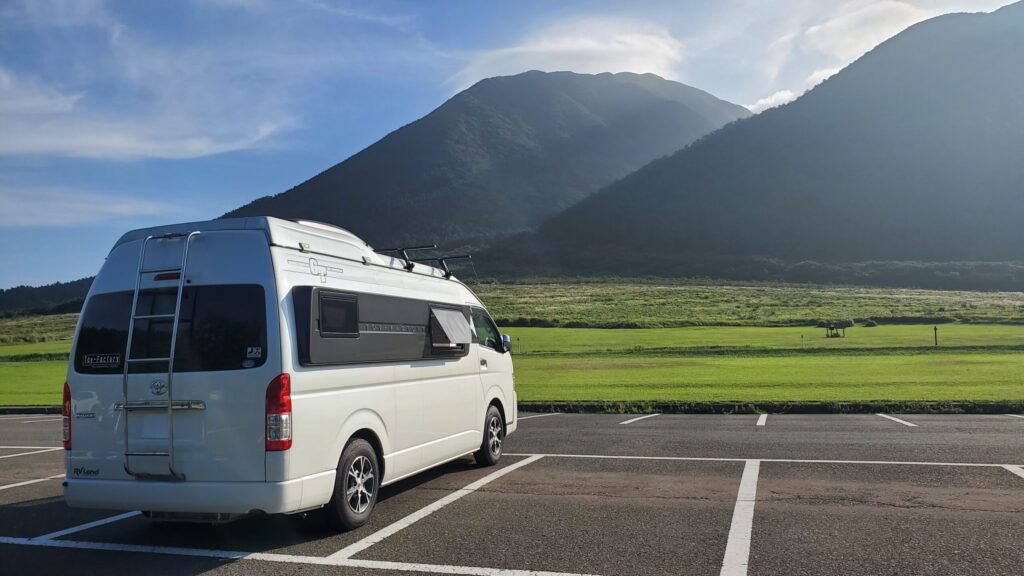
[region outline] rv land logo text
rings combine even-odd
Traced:
[[[77,477],[86,476],[99,476],[99,468],[91,469],[83,467],[77,467],[73,469],[73,475]]]

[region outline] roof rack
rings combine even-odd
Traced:
[[[397,253],[400,258],[405,262],[404,267],[407,271],[412,271],[414,267],[414,260],[410,259],[407,251],[421,250],[436,249],[438,245],[434,244],[429,245],[425,245],[395,248],[381,249],[375,250],[375,253],[381,254],[390,253]],[[426,260],[435,260],[433,259],[423,259]]]
[[[453,274],[448,265],[447,261],[461,259],[472,259],[471,255],[466,254],[464,255],[455,255],[417,259],[411,261],[414,262],[421,262],[434,261],[438,262],[444,273],[444,279],[450,279]]]

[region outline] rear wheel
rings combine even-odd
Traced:
[[[349,442],[342,454],[337,472],[334,493],[331,500],[326,507],[329,522],[336,527],[348,530],[358,528],[367,521],[377,501],[380,477],[377,456],[371,445],[365,440],[357,438]]]
[[[482,466],[491,466],[496,464],[499,460],[502,454],[504,435],[504,427],[500,411],[494,405],[490,405],[486,414],[482,441],[480,449],[474,455],[476,462]]]

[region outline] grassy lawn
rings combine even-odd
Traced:
[[[0,405],[60,405],[67,367],[67,363],[62,361],[42,361],[38,362],[0,362]]]
[[[77,322],[78,314],[60,314],[54,315],[20,316],[0,319],[0,345],[58,341],[62,340],[69,341],[72,337]]]
[[[719,348],[738,352],[776,349],[803,350],[853,350],[875,348],[897,348],[932,347],[934,343],[933,325],[897,325],[868,328],[858,327],[847,329],[845,338],[825,338],[823,329],[807,327],[700,327],[645,329],[502,328],[513,338],[513,351],[528,353],[569,353],[574,354],[663,350],[688,351]],[[939,326],[940,347],[995,347],[1024,346],[1024,326],[972,324],[947,324]]]
[[[914,323],[926,323],[935,318],[987,323],[1024,322],[1024,292],[984,292],[762,284],[722,285],[705,282],[631,279],[600,281],[544,281],[507,284],[485,283],[472,286],[496,319],[534,318],[561,324],[576,323],[588,327],[669,327],[703,325],[757,326],[806,324],[820,319],[875,319],[883,323],[919,319]]]
[[[718,285],[713,283],[634,280],[490,283],[473,286],[501,325],[517,321],[583,325],[587,328],[504,327],[512,337],[519,395],[525,401],[873,401],[1024,400],[1024,294],[759,284]],[[56,359],[68,352],[77,314],[0,319],[0,404],[58,404],[67,363]],[[849,328],[845,338],[825,339],[824,330],[806,325],[821,319],[869,319],[879,320],[881,326]],[[939,323],[939,349],[933,348],[933,325]]]
[[[1017,353],[946,353],[940,354],[839,355],[824,354],[771,357],[702,357],[615,355],[593,356],[518,356],[515,361],[519,399],[524,401],[585,400],[608,401],[857,401],[880,400],[1024,400],[1024,355]]]
[[[68,340],[58,340],[45,342],[4,345],[0,345],[0,358],[15,356],[21,356],[39,354],[68,354],[72,343],[70,339]]]

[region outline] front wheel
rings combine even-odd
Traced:
[[[380,477],[376,453],[368,442],[359,437],[349,442],[342,454],[337,472],[334,493],[326,508],[330,523],[336,527],[351,530],[359,527],[367,521],[375,505],[377,499]]]
[[[502,454],[504,435],[504,426],[500,412],[494,405],[490,405],[486,414],[482,441],[480,449],[473,454],[478,464],[482,466],[494,466],[499,460]]]

